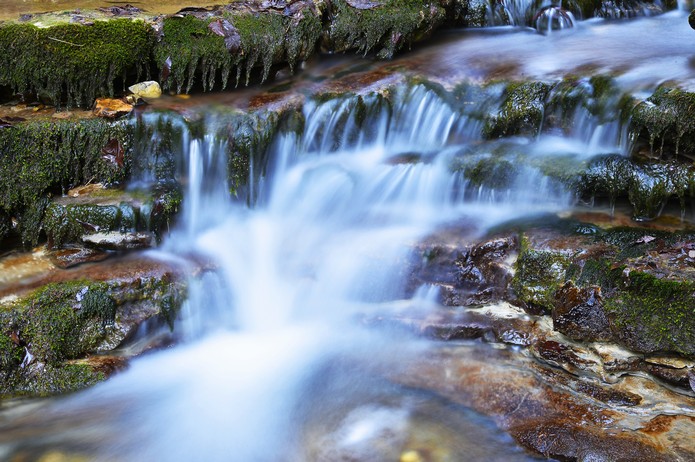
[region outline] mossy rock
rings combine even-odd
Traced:
[[[114,320],[116,303],[109,295],[108,285],[104,283],[90,283],[79,281],[71,283],[49,284],[21,302],[22,306],[17,308],[20,312],[24,312],[23,320],[18,321],[18,326],[23,342],[30,346],[30,350],[37,360],[44,363],[55,364],[65,360],[77,358],[94,349],[105,334],[103,327]]]
[[[312,55],[321,33],[321,19],[314,8],[302,8],[300,16],[287,16],[269,9],[262,14],[233,9],[231,5],[225,12],[204,17],[189,15],[168,17],[164,19],[161,40],[154,49],[155,63],[160,70],[164,89],[170,89],[178,93],[189,92],[198,78],[203,90],[226,88],[232,75],[237,86],[243,74],[245,84],[249,83],[252,71],[257,67],[262,67],[262,82],[268,78],[272,65],[287,62],[292,70],[299,61],[306,60]],[[221,34],[223,30],[233,35],[232,39]]]
[[[84,107],[91,106],[97,96],[114,95],[116,82],[121,82],[124,87],[126,82],[135,81],[148,72],[151,52],[155,37],[153,28],[142,20],[112,19],[107,21],[95,21],[88,25],[65,23],[43,28],[27,23],[10,23],[0,24],[0,47],[3,51],[3,59],[0,63],[0,85],[9,86],[14,92],[22,94],[28,93],[48,98],[53,104],[60,105],[65,101],[68,107],[76,105]]]
[[[418,0],[387,0],[372,4],[370,8],[361,9],[353,6],[345,0],[337,0],[330,3],[328,14],[329,20],[322,41],[323,48],[335,52],[344,52],[350,50],[356,50],[361,53],[375,52],[378,58],[391,58],[397,51],[429,36],[446,21],[446,10],[437,3]]]
[[[555,292],[565,281],[565,275],[570,263],[569,257],[563,253],[546,250],[534,250],[527,247],[526,241],[522,238],[519,255],[515,264],[515,273],[511,283],[518,303],[533,312],[550,313],[554,306]]]
[[[82,280],[49,284],[15,301],[0,306],[0,395],[39,395],[70,391],[88,386],[104,378],[103,374],[82,361],[86,356],[110,351],[117,347],[144,322],[150,319],[174,328],[174,322],[186,297],[186,286],[167,272],[157,275],[140,275],[108,282],[98,282]]]
[[[549,235],[547,227],[540,231],[542,236],[534,247],[529,238],[523,239],[512,284],[517,296],[516,303],[534,312],[552,312],[554,319],[563,321],[555,324],[556,328],[569,337],[617,342],[639,353],[652,354],[678,354],[688,357],[695,357],[695,274],[682,250],[693,242],[695,236],[686,232],[670,232],[630,227],[605,230],[595,229],[589,234],[579,232],[580,227],[556,227],[554,243],[550,249],[546,244]],[[539,230],[528,229],[526,235],[531,236]],[[591,312],[592,319],[583,319]]]
[[[633,135],[649,146],[653,155],[660,157],[682,156],[695,160],[695,119],[691,116],[695,110],[695,93],[686,92],[676,88],[660,87],[651,97],[636,106],[632,112],[631,129]]]
[[[487,120],[483,133],[486,138],[490,139],[518,135],[536,135],[540,130],[544,114],[546,100],[550,92],[551,85],[543,82],[524,82],[509,84],[506,88],[503,102],[497,114]]]
[[[695,281],[680,281],[656,278],[652,275],[637,271],[625,272],[622,278],[623,288],[603,302],[616,336],[627,346],[636,351],[648,353],[661,353],[674,352],[691,357],[695,355]]]
[[[20,231],[25,245],[31,246],[38,243],[44,212],[48,204],[47,197],[53,194],[60,194],[75,186],[92,182],[117,184],[128,177],[131,142],[131,130],[127,124],[120,122],[109,122],[99,119],[86,119],[74,121],[60,120],[41,121],[28,121],[0,130],[0,212],[18,218]],[[113,161],[108,154],[107,145],[116,143],[119,150],[119,157]]]
[[[94,385],[106,379],[104,372],[95,370],[87,364],[73,364],[68,363],[59,365],[43,365],[24,371],[17,370],[0,373],[0,396],[14,397],[19,396],[47,396],[74,392]]]

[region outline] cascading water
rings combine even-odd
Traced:
[[[54,405],[47,413],[76,416],[72,432],[61,437],[79,442],[88,428],[93,437],[97,460],[246,460],[250,461],[305,460],[302,424],[310,410],[329,404],[318,404],[312,394],[330,382],[346,397],[357,388],[366,367],[399,360],[414,345],[359,328],[359,314],[378,311],[381,306],[398,300],[426,305],[436,303],[438,289],[425,286],[410,294],[401,268],[412,252],[413,245],[443,223],[468,219],[478,230],[521,214],[556,210],[570,205],[573,198],[529,162],[504,184],[489,184],[472,179],[469,163],[495,160],[499,145],[482,142],[483,121],[476,117],[499,107],[499,100],[462,112],[451,107],[432,90],[420,85],[395,90],[390,102],[380,96],[350,97],[305,104],[302,131],[281,130],[273,140],[263,178],[247,198],[232,199],[226,177],[227,142],[214,119],[201,134],[160,115],[145,123],[174,123],[181,139],[170,149],[180,149],[183,159],[177,175],[185,190],[182,221],[156,256],[203,255],[219,269],[191,281],[188,301],[177,327],[186,342],[176,348],[139,359],[128,370],[104,384]],[[408,411],[368,403],[349,412],[336,443],[352,447],[409,418]],[[535,139],[511,139],[512,152],[528,157],[547,155],[554,136],[541,134]],[[359,357],[361,371],[325,378],[327,364],[353,363]],[[592,144],[593,131],[584,126],[572,142],[585,147]],[[92,415],[81,422],[79,415],[97,407],[109,415]],[[522,460],[527,457],[511,450],[502,460]],[[142,176],[142,181],[155,181],[155,174]]]

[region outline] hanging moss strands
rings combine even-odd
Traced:
[[[59,24],[44,28],[27,23],[9,23],[0,25],[0,47],[3,51],[3,57],[0,61],[0,85],[9,87],[18,94],[31,94],[58,105],[89,107],[97,96],[114,95],[116,82],[136,81],[148,73],[151,51],[154,41],[154,29],[144,21],[127,19],[112,19],[85,24],[69,23]]]

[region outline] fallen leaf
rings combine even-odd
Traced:
[[[634,242],[633,241],[633,245],[646,244],[656,240],[656,238],[652,236],[646,235],[648,236],[643,236],[642,238],[638,239]]]
[[[122,167],[124,162],[124,151],[118,139],[111,139],[102,150],[102,158],[113,165],[118,167]]]
[[[225,38],[225,45],[228,51],[235,52],[239,50],[241,46],[241,37],[236,27],[231,23],[225,19],[219,19],[212,22],[207,27],[215,34]]]
[[[171,72],[172,60],[170,55],[169,57],[167,57],[162,68],[161,75],[161,79],[160,79],[162,83],[166,82]]]

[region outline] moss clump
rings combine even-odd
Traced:
[[[18,309],[26,313],[19,327],[22,333],[22,340],[31,345],[31,351],[40,362],[55,364],[65,360],[79,357],[97,346],[99,340],[104,334],[102,326],[113,321],[115,314],[115,302],[109,297],[107,284],[101,283],[77,282],[47,285],[22,302],[23,308]]]
[[[464,156],[457,167],[459,168],[470,186],[476,188],[483,187],[496,190],[504,190],[510,188],[517,176],[518,169],[510,160],[496,156],[487,156],[481,157],[475,156]]]
[[[96,384],[106,379],[104,373],[96,371],[86,364],[67,364],[59,365],[44,365],[39,372],[30,370],[24,373],[17,371],[6,373],[5,380],[0,380],[0,395],[15,396],[47,396],[77,391]]]
[[[545,103],[552,86],[543,82],[524,82],[509,84],[505,91],[504,100],[497,114],[487,119],[482,135],[489,139],[523,134],[528,135],[535,135],[540,130],[544,115]]]
[[[247,85],[254,67],[262,66],[263,71],[262,80],[267,80],[272,64],[287,62],[293,69],[298,61],[307,59],[313,52],[321,31],[320,18],[312,10],[304,9],[301,16],[291,17],[269,11],[259,15],[246,12],[225,13],[218,16],[201,19],[191,15],[164,18],[163,37],[154,50],[156,64],[161,69],[164,88],[179,92],[189,92],[198,78],[204,90],[212,90],[219,83],[222,89],[226,88],[231,74],[235,73],[237,86],[243,71]],[[211,23],[224,20],[238,34],[239,46],[229,47],[225,44],[225,37],[214,33]]]
[[[323,46],[331,51],[342,52],[353,49],[365,54],[374,50],[379,58],[390,58],[398,51],[408,45],[428,36],[446,20],[446,11],[439,4],[416,0],[389,0],[380,5],[370,9],[356,9],[343,0],[332,1],[329,13],[329,25],[323,36]]]
[[[0,371],[7,371],[17,367],[21,362],[25,351],[16,343],[12,339],[13,332],[8,331],[6,332],[0,332]],[[2,323],[4,326],[5,322]]]
[[[661,156],[670,155],[680,155],[695,159],[695,119],[691,116],[695,110],[695,93],[686,92],[675,88],[661,87],[645,101],[637,105],[632,111],[631,130],[634,137],[647,141],[653,154]]]
[[[524,306],[534,311],[551,312],[554,305],[555,292],[565,281],[565,275],[571,260],[565,255],[558,252],[535,250],[529,249],[522,245],[515,267],[516,271],[511,283],[518,301]]]
[[[0,130],[0,212],[17,217],[20,223],[20,230],[26,245],[35,245],[39,236],[47,194],[63,192],[72,187],[90,182],[117,183],[126,178],[129,168],[131,137],[130,129],[126,124],[109,122],[99,119],[87,119],[76,121],[39,121],[25,122]],[[117,140],[122,150],[122,158],[115,162],[110,161],[104,150],[111,140]]]
[[[0,85],[10,86],[17,93],[31,93],[50,99],[56,106],[66,101],[68,106],[76,105],[84,107],[90,106],[98,95],[114,95],[114,86],[117,81],[127,82],[129,74],[134,74],[136,81],[148,68],[155,34],[151,26],[142,21],[126,19],[112,19],[108,21],[95,21],[92,25],[61,24],[46,28],[41,28],[25,23],[8,23],[0,25],[0,47],[3,51],[3,58],[0,62]]]
[[[647,273],[633,271],[623,276],[624,289],[607,299],[604,304],[610,319],[615,328],[616,334],[627,346],[637,351],[650,352],[675,352],[690,356],[695,355],[695,283],[687,281],[677,281],[657,278]]]
[[[229,135],[228,173],[230,192],[237,197],[248,184],[250,179],[254,184],[259,177],[265,173],[267,158],[266,154],[271,141],[276,132],[281,118],[279,114],[272,112],[268,113],[248,114],[238,114],[229,121],[227,128]],[[249,197],[250,201],[255,198]]]
[[[53,203],[48,207],[44,222],[44,227],[51,246],[59,247],[66,243],[79,241],[81,235],[99,231],[111,231],[119,229],[122,214],[120,208],[112,205],[108,206],[85,204],[64,205]]]

